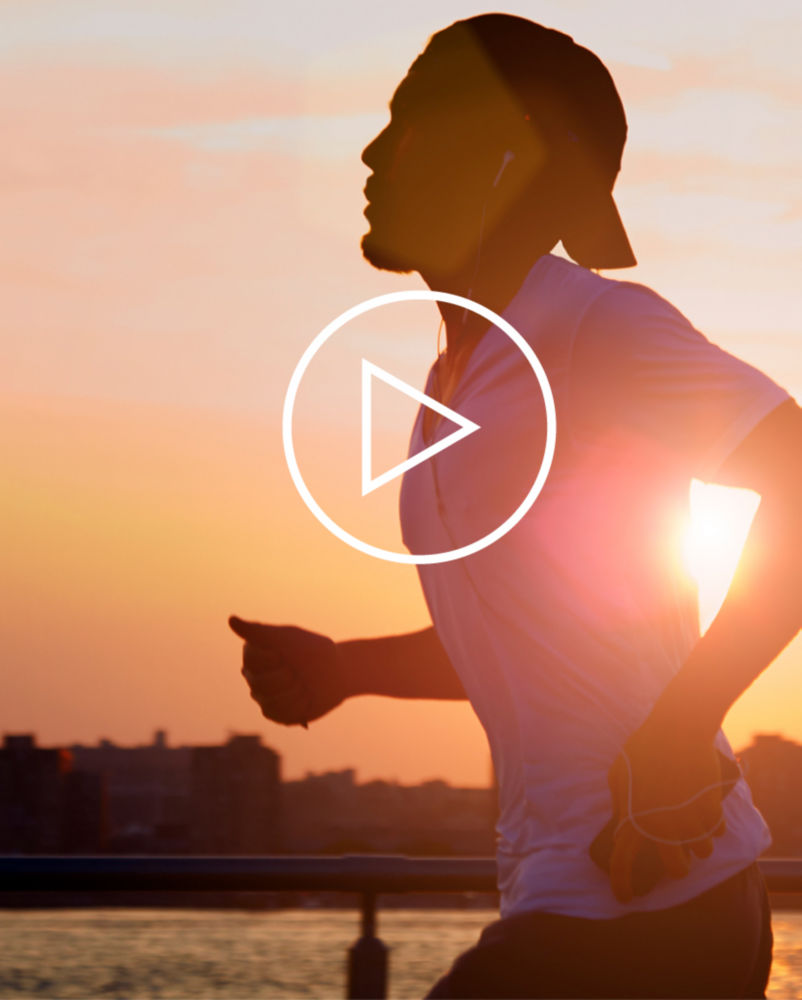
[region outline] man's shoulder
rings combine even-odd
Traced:
[[[648,285],[633,281],[597,276],[603,284],[591,307],[597,318],[615,317],[619,319],[631,318],[636,321],[661,320],[686,328],[693,329],[691,322],[675,305]]]
[[[694,329],[689,320],[675,305],[648,285],[634,281],[609,276],[592,271],[562,256],[549,254],[549,276],[553,283],[572,287],[577,299],[582,301],[587,319],[599,321],[614,320],[619,324],[629,318],[641,322],[650,319],[661,319],[683,327]]]

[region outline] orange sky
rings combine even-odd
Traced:
[[[108,738],[143,742],[160,725],[178,741],[219,741],[229,729],[258,731],[284,755],[284,774],[356,765],[360,773],[413,780],[440,775],[465,784],[484,784],[489,769],[483,737],[466,707],[360,700],[300,733],[263,724],[238,675],[238,645],[224,625],[228,613],[301,624],[342,637],[421,627],[428,621],[413,569],[376,562],[346,548],[312,519],[291,487],[280,448],[280,408],[291,370],[311,338],[339,312],[370,295],[420,285],[419,279],[374,273],[359,256],[365,175],[358,152],[383,122],[391,90],[432,30],[483,7],[449,2],[408,3],[390,13],[368,3],[291,5],[279,15],[261,2],[39,2],[5,3],[0,10],[0,122],[5,140],[0,168],[0,290],[4,363],[0,371],[0,447],[8,484],[3,500],[3,732],[36,731],[43,743]],[[798,59],[802,17],[792,3],[731,6],[726,19],[699,4],[673,3],[667,11],[623,2],[603,7],[585,2],[509,5],[573,35],[608,61],[627,108],[631,131],[616,197],[641,264],[620,276],[653,285],[716,342],[755,363],[802,399],[798,277],[802,254],[802,72]],[[797,642],[732,712],[727,726],[736,744],[755,730],[782,730],[802,740]],[[329,461],[347,427],[335,415],[318,435],[321,462]],[[707,590],[725,556],[713,554]]]

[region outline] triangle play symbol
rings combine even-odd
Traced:
[[[479,425],[363,358],[361,374],[361,461],[362,496],[366,495],[480,429]],[[376,477],[372,476],[372,378],[377,378],[426,407],[430,408],[457,425],[457,430]]]

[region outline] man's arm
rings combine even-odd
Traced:
[[[346,681],[352,695],[371,694],[402,698],[422,698],[444,700],[462,700],[468,697],[433,627],[418,632],[377,638],[352,640],[336,643]]]
[[[271,625],[245,621],[233,616],[229,621],[230,628],[244,641],[242,673],[265,718],[287,725],[303,725],[326,714],[351,696],[372,694],[403,698],[466,699],[466,694],[433,628],[413,633],[369,639],[352,640],[336,643],[328,637],[295,626]]]
[[[802,409],[790,399],[766,416],[722,465],[714,480],[724,485],[751,488],[762,497],[728,594],[717,616],[655,706],[653,714],[679,726],[712,736],[719,728],[729,708],[796,635],[802,626]]]
[[[729,592],[713,623],[656,702],[644,724],[630,738],[610,770],[609,779],[614,811],[625,818],[631,802],[633,814],[643,813],[637,825],[625,821],[617,832],[610,867],[612,889],[622,902],[632,897],[632,871],[646,835],[663,840],[657,846],[666,872],[679,878],[689,870],[689,852],[705,858],[713,849],[712,836],[724,833],[720,762],[712,741],[730,707],[802,628],[802,409],[790,399],[767,415],[723,464],[714,479],[724,485],[751,488],[762,496]]]

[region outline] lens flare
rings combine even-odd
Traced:
[[[737,564],[760,499],[753,491],[708,484],[693,480],[691,485],[690,504],[691,517],[682,542],[683,561],[686,569],[696,581],[699,589],[700,623],[703,631],[707,629],[723,602],[735,572]]]

